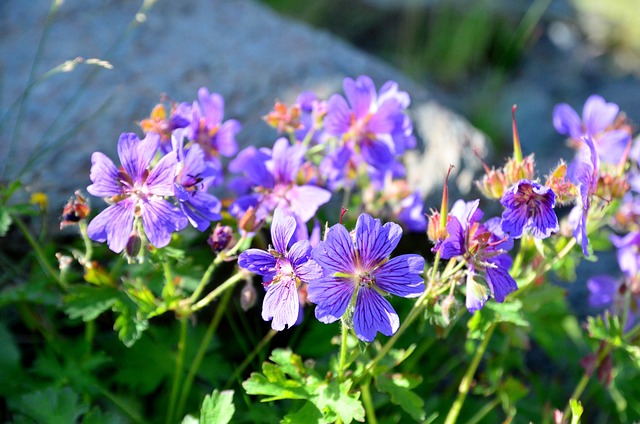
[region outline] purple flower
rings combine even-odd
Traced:
[[[581,119],[575,110],[565,103],[556,105],[553,112],[553,125],[559,133],[569,137],[579,143],[581,138],[586,135],[593,136],[599,156],[602,160],[609,163],[618,164],[624,156],[627,146],[631,139],[629,132],[623,129],[613,129],[620,107],[614,103],[607,103],[600,95],[592,95],[586,100]]]
[[[511,266],[511,257],[505,252],[513,247],[513,241],[502,232],[499,218],[493,218],[482,224],[483,212],[478,208],[479,200],[468,202],[459,200],[454,203],[449,214],[446,228],[448,235],[435,249],[439,250],[443,259],[450,259],[456,257],[460,257],[467,262],[466,299],[467,309],[472,313],[482,308],[491,294],[497,302],[503,302],[508,294],[517,290],[517,284],[508,271]],[[477,280],[483,273],[490,293]]]
[[[329,134],[340,138],[346,143],[351,145],[354,152],[359,151],[364,161],[376,168],[383,169],[389,168],[395,160],[395,155],[403,150],[413,142],[406,135],[411,132],[410,123],[405,122],[403,110],[408,104],[408,94],[399,91],[392,81],[384,86],[385,91],[377,95],[373,81],[368,76],[360,76],[355,81],[349,78],[345,79],[343,85],[345,94],[347,99],[338,94],[331,96],[327,103],[327,112],[324,122],[325,131]],[[394,138],[398,138],[398,147]]]
[[[424,281],[421,276],[424,266],[424,260],[420,255],[408,254],[388,259],[401,238],[402,230],[400,226],[394,223],[388,223],[383,226],[378,219],[374,219],[367,214],[361,214],[357,221],[355,232],[353,237],[342,224],[337,224],[330,228],[325,238],[313,251],[313,258],[323,268],[324,276],[320,280],[311,282],[308,287],[309,300],[316,305],[315,315],[322,323],[330,323],[342,318],[352,323],[358,338],[367,342],[373,341],[378,331],[390,337],[399,328],[399,319],[392,306],[382,295],[388,293],[403,297],[418,297],[424,292]]]
[[[640,231],[633,231],[622,237],[614,235],[612,235],[611,240],[617,249],[617,257],[620,268],[625,274],[631,278],[637,277],[640,282]]]
[[[252,192],[239,197],[231,208],[232,215],[239,216],[250,206],[257,207],[258,211],[257,215],[259,219],[266,217],[277,207],[281,207],[287,212],[297,216],[303,222],[309,221],[315,214],[319,207],[329,201],[331,194],[328,190],[311,184],[298,184],[298,173],[303,163],[306,149],[301,143],[290,146],[286,138],[280,138],[275,143],[272,150],[264,149],[257,150],[253,147],[246,148],[231,162],[229,169],[233,172],[243,172],[246,177],[247,186]]]
[[[588,135],[580,139],[586,144],[589,149],[590,160],[586,160],[584,156],[580,156],[573,161],[569,170],[570,178],[573,183],[578,187],[580,194],[577,200],[578,202],[570,212],[568,217],[568,221],[572,228],[574,236],[581,245],[584,255],[588,257],[588,241],[586,227],[588,214],[590,207],[591,195],[596,191],[599,171],[599,161],[592,138]]]
[[[155,166],[150,169],[151,162],[159,148],[159,135],[150,132],[142,141],[134,133],[122,133],[118,143],[118,155],[123,166],[117,169],[111,159],[99,152],[93,153],[90,177],[93,183],[86,190],[93,195],[106,198],[111,205],[92,220],[88,227],[88,234],[91,239],[100,242],[107,241],[110,249],[118,254],[124,249],[134,229],[134,221],[140,218],[145,233],[151,244],[158,248],[166,246],[170,240],[172,232],[182,230],[187,224],[187,220],[180,210],[163,198],[174,195],[174,181],[177,161],[175,153],[170,153],[161,158]]]
[[[506,208],[502,215],[502,230],[514,238],[522,237],[523,231],[528,230],[536,238],[543,239],[548,237],[559,229],[558,220],[553,209],[555,205],[555,194],[551,189],[536,182],[523,179],[507,189],[501,200],[501,204]]]
[[[426,231],[427,225],[426,217],[424,213],[424,203],[418,191],[415,191],[401,201],[400,205],[401,209],[398,215],[398,217],[403,224],[406,225],[407,229],[412,232],[422,232]]]
[[[240,131],[241,127],[238,121],[233,119],[223,122],[224,108],[224,99],[219,93],[210,93],[204,86],[198,90],[198,96],[199,102],[193,102],[190,112],[191,112],[188,138],[199,144],[202,148],[208,161],[219,163],[218,155],[230,157],[236,154],[237,150],[237,144],[235,138],[236,134]]]
[[[638,313],[640,309],[640,295],[632,293],[629,299],[628,305],[624,292],[628,290],[628,287],[622,287],[626,284],[625,282],[607,275],[600,275],[590,278],[587,282],[587,287],[590,293],[589,298],[589,303],[591,307],[598,308],[606,307],[614,314],[624,317],[626,311],[626,319],[624,322],[624,331],[629,331],[633,326],[639,317]]]
[[[300,302],[298,290],[302,284],[318,280],[322,275],[322,268],[311,259],[311,246],[307,240],[298,241],[288,248],[289,243],[296,229],[296,222],[293,216],[285,216],[284,211],[279,208],[274,211],[271,233],[273,247],[266,251],[258,249],[249,249],[239,255],[238,262],[239,266],[249,271],[263,276],[264,285],[267,291],[263,303],[262,316],[265,321],[273,320],[271,325],[274,330],[280,331],[295,324],[299,317]]]
[[[206,230],[212,221],[217,221],[221,219],[221,203],[218,198],[207,192],[210,186],[221,177],[221,171],[210,162],[206,162],[204,152],[198,143],[190,146],[185,152],[183,144],[183,133],[181,129],[174,131],[172,138],[173,149],[177,153],[178,161],[175,183],[175,195],[180,208],[192,225],[200,231]]]

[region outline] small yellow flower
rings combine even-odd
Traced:
[[[35,192],[31,195],[30,199],[30,203],[34,205],[36,205],[42,210],[46,210],[48,203],[48,197],[45,193],[39,192]]]

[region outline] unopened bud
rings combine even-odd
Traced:
[[[258,219],[256,215],[256,209],[253,207],[249,207],[242,217],[238,220],[238,225],[240,229],[246,232],[254,232],[261,228],[264,223],[264,219]]]
[[[233,231],[230,226],[222,225],[218,223],[207,240],[207,242],[211,248],[214,253],[218,253],[222,251],[228,247],[231,242],[233,238]]]
[[[67,226],[77,224],[81,220],[86,218],[90,212],[90,208],[86,199],[82,196],[79,190],[75,192],[75,200],[72,196],[63,208],[62,219],[60,226],[61,229]]]
[[[59,268],[61,271],[65,271],[69,269],[73,261],[73,258],[67,255],[63,254],[59,252],[55,255],[58,260]]]
[[[432,209],[427,218],[427,235],[430,241],[437,245],[440,242],[446,238],[447,234],[446,229],[443,229],[441,225],[440,212]]]
[[[560,162],[556,168],[548,175],[545,185],[546,186],[552,189],[556,196],[556,202],[561,205],[565,205],[573,202],[577,194],[576,188],[567,177],[567,166],[565,162]]]
[[[245,312],[249,309],[254,306],[256,302],[257,296],[256,290],[251,282],[248,281],[242,289],[240,295],[240,303],[241,307]]]
[[[443,319],[446,325],[449,325],[452,319],[455,317],[459,310],[459,304],[457,300],[452,296],[448,296],[441,302],[441,310]]]
[[[133,258],[139,254],[141,248],[142,242],[140,237],[137,233],[133,233],[129,238],[126,244],[125,251],[126,255],[130,258]]]
[[[608,174],[602,174],[598,180],[596,195],[604,199],[610,200],[622,198],[629,189],[630,188],[629,184],[624,177]]]

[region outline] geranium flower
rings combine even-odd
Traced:
[[[502,215],[502,230],[514,238],[520,238],[524,231],[528,231],[536,238],[543,239],[548,237],[559,229],[558,220],[553,209],[555,205],[555,193],[550,188],[524,178],[506,190],[500,202],[505,208]]]
[[[287,212],[296,216],[303,222],[309,221],[315,214],[319,207],[329,201],[332,193],[323,188],[310,184],[299,184],[297,179],[299,170],[303,163],[306,149],[300,142],[290,147],[288,140],[280,137],[275,143],[272,150],[250,147],[242,151],[230,164],[229,169],[233,172],[243,172],[246,178],[243,183],[235,185],[244,186],[250,193],[242,195],[236,200],[230,209],[232,214],[237,217],[241,216],[251,206],[258,209],[257,218],[262,219],[267,216],[277,207],[281,207]]]
[[[151,162],[159,148],[160,136],[150,132],[142,141],[133,133],[122,133],[118,143],[118,155],[123,166],[117,169],[112,160],[102,153],[98,152],[93,153],[90,178],[93,183],[86,190],[93,195],[106,198],[111,205],[92,220],[88,227],[88,235],[93,241],[107,242],[111,250],[118,253],[124,249],[134,229],[134,221],[137,217],[142,220],[143,229],[150,243],[156,247],[164,247],[169,243],[172,232],[182,230],[187,224],[187,220],[180,210],[163,198],[174,195],[174,182],[177,160],[175,152],[163,156],[155,166],[150,169]]]
[[[631,138],[631,134],[625,129],[614,128],[616,119],[619,113],[619,106],[614,103],[607,103],[600,95],[591,95],[585,102],[581,118],[575,110],[565,103],[556,105],[553,112],[553,125],[559,133],[572,139],[582,148],[581,138],[585,136],[593,137],[599,157],[604,162],[618,164],[623,157]]]
[[[592,194],[596,191],[599,171],[599,161],[592,138],[588,135],[580,139],[586,144],[589,149],[589,161],[584,158],[578,158],[573,162],[569,171],[571,180],[579,189],[580,195],[577,199],[577,203],[570,212],[568,217],[568,221],[572,228],[574,236],[579,244],[581,245],[584,256],[589,256],[588,249],[588,240],[586,228],[588,214],[590,207]]]
[[[483,213],[479,208],[479,200],[468,202],[457,200],[449,213],[446,228],[448,235],[434,249],[439,250],[443,259],[449,259],[460,256],[466,263],[467,268],[466,291],[466,307],[472,313],[482,308],[491,295],[497,302],[503,302],[506,296],[518,288],[516,283],[509,273],[512,261],[506,251],[512,248],[514,242],[501,231],[499,218],[493,218],[481,224]],[[489,293],[484,285],[478,283],[477,278],[482,275],[486,278]]]
[[[210,163],[205,161],[205,154],[199,144],[193,144],[185,151],[183,143],[183,130],[179,129],[172,134],[172,146],[177,155],[178,161],[175,182],[175,196],[178,201],[178,205],[191,224],[200,231],[206,230],[213,221],[221,220],[221,203],[217,197],[207,192],[209,188],[221,177],[221,171]]]
[[[389,337],[396,332],[399,326],[399,319],[391,304],[382,296],[389,293],[408,298],[420,296],[424,290],[424,281],[421,275],[424,267],[424,258],[415,254],[406,254],[390,259],[388,257],[397,245],[402,235],[402,228],[394,223],[388,223],[383,226],[378,219],[373,219],[369,214],[361,214],[357,221],[354,238],[341,223],[330,228],[325,237],[313,251],[313,258],[323,268],[324,276],[320,280],[311,282],[308,286],[308,295],[311,302],[316,304],[315,315],[322,323],[331,323],[341,318],[353,323],[353,327],[358,338],[367,342],[373,341],[378,331]]]
[[[379,169],[387,169],[392,165],[399,150],[403,150],[407,145],[411,145],[411,141],[405,140],[407,125],[404,119],[403,109],[408,105],[408,95],[395,89],[393,83],[388,83],[385,87],[385,91],[378,96],[373,81],[367,76],[360,76],[355,81],[350,78],[345,79],[343,85],[346,98],[338,94],[332,95],[327,102],[327,112],[324,122],[325,131],[329,134],[342,138],[345,143],[351,145],[351,150],[360,153],[365,162]],[[403,137],[398,150],[393,135]]]
[[[190,121],[188,138],[201,146],[205,154],[207,160],[219,164],[219,156],[231,157],[237,153],[237,144],[235,138],[236,134],[240,131],[241,127],[240,123],[236,120],[232,119],[223,122],[224,110],[224,99],[219,93],[210,93],[204,86],[198,90],[198,97],[199,103],[194,101],[190,110]]]
[[[238,262],[239,266],[249,271],[263,276],[263,284],[267,291],[263,302],[262,317],[265,321],[272,321],[271,327],[275,330],[280,331],[295,324],[299,317],[300,302],[298,291],[302,284],[314,281],[322,277],[322,269],[311,258],[311,247],[308,240],[300,240],[293,244],[289,250],[288,245],[296,229],[296,222],[294,217],[285,215],[283,210],[279,208],[274,211],[274,215],[271,227],[271,232],[273,247],[266,251],[259,249],[249,249],[239,255]]]

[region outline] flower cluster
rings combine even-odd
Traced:
[[[300,321],[304,304],[315,303],[315,318],[327,324],[341,319],[362,340],[371,343],[379,332],[388,336],[398,331],[400,320],[386,295],[414,298],[427,293],[424,276],[425,258],[413,253],[390,257],[404,233],[397,220],[409,231],[426,232],[439,259],[450,260],[442,281],[437,282],[438,269],[432,270],[432,283],[447,286],[449,304],[461,285],[467,309],[474,314],[491,298],[503,303],[519,286],[512,274],[511,250],[518,239],[524,249],[535,238],[539,251],[551,236],[563,237],[580,246],[584,255],[590,255],[589,234],[607,224],[617,233],[610,237],[617,250],[623,278],[595,277],[589,281],[593,305],[620,304],[624,296],[628,323],[634,322],[640,297],[640,168],[640,142],[632,146],[630,127],[616,105],[594,95],[587,100],[581,119],[568,104],[555,107],[553,123],[578,151],[570,163],[560,162],[543,183],[537,176],[534,155],[523,157],[513,112],[514,154],[503,167],[490,169],[477,185],[489,199],[500,200],[502,214],[484,221],[479,199],[467,202],[458,199],[449,211],[446,184],[441,210],[425,216],[422,195],[408,186],[401,154],[417,146],[408,112],[410,97],[391,80],[377,89],[370,77],[345,78],[343,94],[334,94],[325,101],[312,92],[302,93],[291,106],[278,102],[264,120],[279,132],[272,147],[249,146],[240,150],[236,141],[241,126],[235,119],[224,121],[224,99],[202,87],[195,102],[156,106],[141,126],[147,135],[142,139],[132,133],[122,134],[118,143],[119,167],[101,152],[93,153],[89,193],[104,198],[110,205],[90,222],[87,232],[91,240],[106,242],[111,250],[135,256],[146,242],[160,249],[170,243],[173,233],[190,225],[202,232],[225,217],[233,222],[217,225],[208,239],[212,251],[220,256],[235,240],[253,237],[266,222],[271,224],[271,247],[265,250],[250,248],[238,256],[238,266],[262,277],[265,293],[261,316],[276,330],[288,329]],[[317,217],[324,208],[339,201],[333,195],[342,189],[345,208],[355,194],[360,212],[352,232],[341,222],[325,230],[322,241]],[[86,218],[88,211],[80,197],[65,208],[65,223]],[[598,220],[614,198],[624,200],[612,223]],[[573,206],[566,217],[559,220],[555,205]],[[385,210],[387,224],[371,216]],[[308,232],[310,222],[315,223],[311,236]]]

